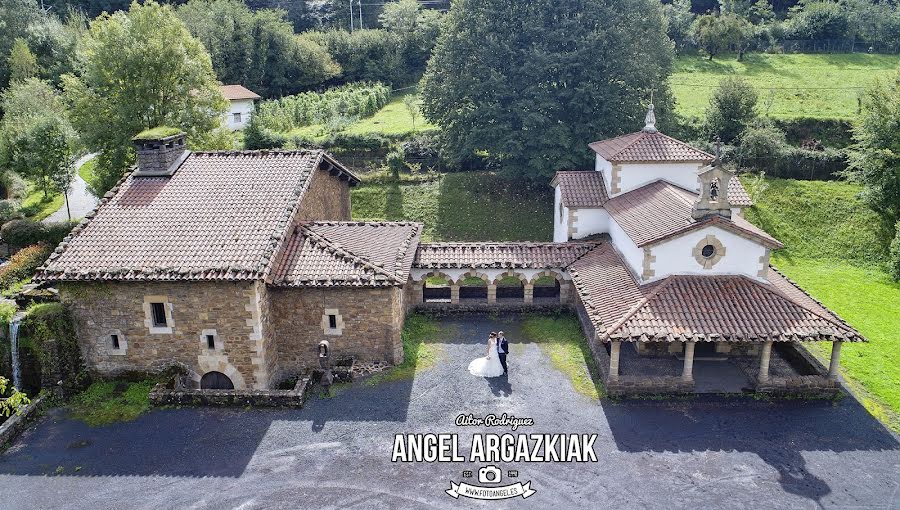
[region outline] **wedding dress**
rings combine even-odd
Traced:
[[[470,362],[468,369],[471,374],[476,376],[489,378],[501,376],[504,371],[499,358],[497,350],[497,346],[495,341],[489,341],[489,351],[487,357],[480,357]]]

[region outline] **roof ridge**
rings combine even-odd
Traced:
[[[385,269],[374,264],[365,258],[358,255],[335,243],[324,236],[308,228],[308,223],[301,222],[297,228],[302,230],[304,236],[311,238],[314,243],[320,243],[326,248],[334,254],[341,254],[353,260],[364,267],[389,278],[398,283],[406,283],[401,281],[398,276]]]
[[[771,281],[767,285],[753,279],[744,275],[739,275],[755,284],[766,291],[775,295],[781,299],[787,301],[828,322],[848,330],[858,336],[862,336],[857,330],[835,315],[836,319],[827,317],[816,311],[792,299],[779,289],[775,288]],[[800,290],[803,294],[810,298],[824,309],[827,310],[827,307],[811,296],[794,282],[789,279],[775,268],[776,272],[796,288]],[[775,269],[771,265],[770,268]]]
[[[642,308],[662,292],[662,291],[670,286],[675,275],[670,275],[658,283],[656,288],[646,295],[618,320],[604,333],[608,337],[610,337],[612,332],[616,331],[618,329],[628,320],[632,317]]]
[[[715,159],[715,156],[707,152],[696,147],[689,143],[678,139],[661,132],[657,131],[655,134],[661,135],[666,138],[680,144],[688,147],[696,151],[704,154],[709,157],[710,160]]]
[[[642,131],[620,135],[620,137],[635,135],[637,135],[633,140],[625,145],[620,149],[612,154],[611,157],[613,158],[619,155],[645,137],[650,134]],[[614,138],[620,138],[616,137]]]

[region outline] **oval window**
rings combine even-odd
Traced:
[[[707,244],[702,248],[701,252],[702,256],[706,258],[710,258],[714,256],[716,252],[716,248],[712,245],[711,244]]]

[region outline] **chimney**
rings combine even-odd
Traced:
[[[166,127],[157,127],[143,132],[132,138],[137,156],[137,170],[134,176],[171,176],[186,158],[189,153],[186,149],[185,142],[186,134],[179,129]]]

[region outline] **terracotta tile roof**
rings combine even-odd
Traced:
[[[748,207],[753,205],[752,199],[743,186],[739,178],[735,177],[729,181],[727,193],[728,200],[731,205],[737,207]]]
[[[419,245],[414,262],[414,267],[430,269],[449,268],[527,268],[538,269],[566,267],[592,249],[597,244],[588,242],[550,243],[524,243],[439,243]]]
[[[693,205],[698,195],[665,181],[656,181],[647,185],[611,198],[604,206],[614,220],[640,248],[699,228],[714,225],[744,236],[749,236],[773,248],[780,248],[784,246],[771,236],[741,217],[734,215],[730,220],[717,216],[695,220],[691,214]]]
[[[714,156],[698,149],[688,144],[658,132],[653,133],[642,131],[592,143],[588,146],[609,162],[661,162],[691,161],[704,162],[713,160]]]
[[[262,97],[239,84],[234,84],[232,85],[223,85],[219,87],[225,99],[230,100],[252,99],[257,100]]]
[[[770,285],[742,276],[733,275],[713,276],[674,275],[640,287],[612,246],[606,244],[597,248],[572,265],[570,274],[601,340],[646,341],[866,341],[859,333],[809,298],[804,292],[778,275]]]
[[[191,153],[171,177],[144,177],[129,175],[104,197],[96,210],[90,214],[56,250],[36,276],[39,280],[233,280],[258,279],[265,276],[278,246],[287,238],[289,221],[307,188],[312,173],[323,161],[334,162],[320,150],[314,151],[259,151]]]
[[[338,286],[379,287],[404,285],[407,281],[422,229],[422,225],[417,223],[381,222],[317,222],[298,225],[288,243],[285,253],[273,273],[272,284],[280,286],[303,287]]]
[[[560,185],[561,199],[564,206],[569,207],[585,207],[596,208],[601,207],[609,200],[602,173],[595,171],[558,171],[551,182],[551,186]]]

